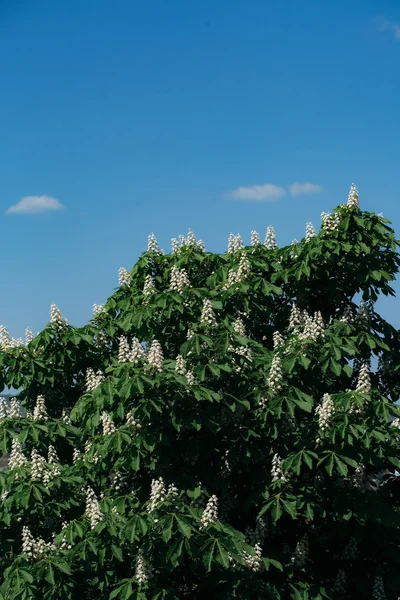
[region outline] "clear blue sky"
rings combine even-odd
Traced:
[[[0,96],[0,217],[2,224],[0,319],[15,337],[22,336],[27,325],[37,332],[48,322],[50,302],[56,302],[69,322],[81,326],[91,317],[93,304],[105,301],[117,284],[118,266],[131,268],[147,244],[147,235],[154,231],[162,247],[169,251],[171,239],[191,227],[211,251],[224,251],[229,233],[240,232],[248,243],[252,228],[264,235],[267,224],[274,224],[280,245],[303,236],[306,220],[320,225],[320,214],[347,200],[348,189],[353,180],[359,188],[362,209],[379,211],[392,220],[400,238],[400,78],[400,3],[396,0],[297,1],[239,0],[154,0],[148,3],[131,0],[0,0]],[[33,214],[6,211],[26,197],[50,196],[66,208]],[[286,191],[279,199],[233,199],[226,193],[243,186],[239,196],[255,195],[254,187],[270,184]],[[321,191],[292,196],[287,186],[299,182],[323,187]],[[384,314],[400,327],[396,301],[382,303]],[[258,193],[272,196],[277,189],[264,187]]]

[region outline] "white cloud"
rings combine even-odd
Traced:
[[[23,198],[17,203],[11,206],[6,210],[6,214],[33,214],[51,211],[61,210],[65,208],[57,199],[45,195],[41,196],[27,196]]]
[[[302,183],[294,183],[288,186],[290,192],[292,196],[299,196],[305,194],[320,192],[323,188],[319,185],[307,182]]]
[[[265,184],[261,185],[256,185],[244,187],[239,187],[225,194],[229,197],[240,200],[270,201],[276,200],[286,194],[285,190],[281,187],[271,184]]]
[[[400,24],[388,20],[388,19],[384,18],[380,18],[379,20],[378,18],[378,30],[384,32],[388,31],[390,32],[394,35],[395,39],[400,41]]]

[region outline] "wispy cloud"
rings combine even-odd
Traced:
[[[225,194],[226,197],[228,197],[240,200],[267,201],[274,201],[286,194],[284,188],[268,183],[261,185],[255,185],[244,187],[239,187]]]
[[[389,20],[383,17],[382,17],[377,20],[378,26],[378,30],[382,32],[389,32],[393,34],[395,38],[395,39],[400,41],[400,23],[397,23]]]
[[[312,183],[308,182],[300,183],[296,182],[288,186],[291,196],[298,196],[306,194],[314,193],[322,191],[322,186]]]
[[[11,206],[6,210],[6,214],[35,214],[44,212],[61,210],[65,208],[57,199],[44,195],[42,196],[27,196],[23,198],[17,203]]]

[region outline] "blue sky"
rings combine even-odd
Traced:
[[[15,337],[22,336],[27,325],[37,332],[48,322],[50,303],[56,302],[69,322],[81,326],[91,317],[93,303],[103,303],[117,284],[119,265],[130,269],[147,244],[147,235],[154,231],[162,247],[169,251],[171,239],[191,227],[211,251],[224,251],[229,233],[241,233],[248,244],[252,228],[263,234],[267,225],[274,225],[280,245],[303,236],[306,220],[319,226],[321,213],[346,200],[349,186],[354,181],[359,188],[361,207],[390,217],[400,237],[400,127],[399,112],[400,6],[397,0],[296,1],[239,0],[180,0],[140,2],[129,0],[2,0],[0,7],[1,92],[0,97],[0,217],[2,225],[2,292],[0,296],[0,319]],[[55,199],[48,210],[29,214],[9,207],[31,207],[35,196]],[[384,315],[400,328],[396,299],[380,304]],[[322,189],[296,195],[290,192],[292,183],[309,183]],[[57,211],[57,202],[66,207]]]

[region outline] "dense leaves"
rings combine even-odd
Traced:
[[[386,598],[396,600],[400,594],[399,503],[400,431],[398,421],[400,334],[373,309],[379,294],[394,295],[391,285],[400,264],[396,239],[388,221],[351,203],[337,207],[318,234],[279,250],[271,241],[243,248],[236,237],[230,243],[230,251],[222,255],[208,253],[191,233],[171,255],[162,254],[153,238],[131,272],[120,271],[120,285],[88,325],[80,330],[56,318],[25,347],[4,344],[0,354],[0,379],[5,385],[23,389],[19,396],[24,411],[19,415],[10,407],[1,409],[0,449],[12,455],[8,469],[0,474],[1,599],[130,599],[262,599]]]

